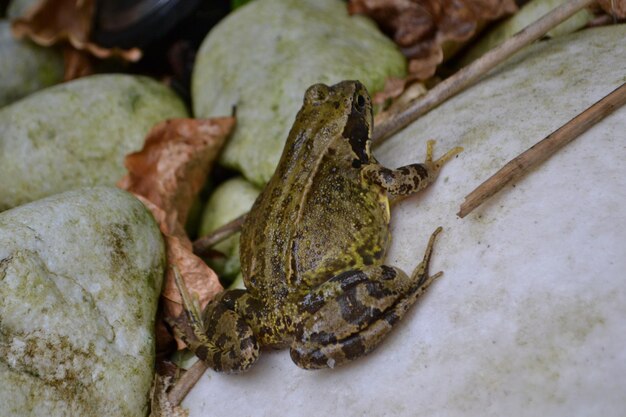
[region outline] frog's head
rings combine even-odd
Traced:
[[[373,125],[373,112],[371,98],[365,86],[358,81],[346,80],[329,87],[323,84],[315,84],[307,90],[304,101],[306,106],[314,106],[321,110],[318,114],[323,114],[327,120],[333,122],[338,137],[348,142],[355,158],[352,165],[358,168],[363,164],[369,163],[371,157],[370,148],[371,136]]]

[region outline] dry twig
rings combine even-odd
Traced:
[[[185,372],[172,388],[168,395],[168,399],[171,404],[175,406],[179,405],[188,393],[195,385],[196,383],[206,370],[207,366],[203,361],[199,360],[193,364],[189,370]]]
[[[532,168],[544,161],[560,149],[618,108],[626,103],[626,82],[608,95],[591,106],[554,132],[509,162],[495,174],[466,196],[458,214],[459,217],[463,218],[488,198],[492,196],[500,190],[508,183],[522,176]]]
[[[211,247],[227,238],[233,234],[239,231],[246,217],[247,213],[240,216],[228,223],[222,226],[205,236],[194,241],[193,246],[193,252],[199,256],[209,255]]]

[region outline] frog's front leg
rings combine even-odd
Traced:
[[[303,315],[307,318],[298,325],[294,341],[291,347],[291,357],[296,364],[304,369],[331,368],[366,354],[376,347],[416,300],[442,272],[429,276],[428,268],[435,238],[442,228],[438,228],[431,236],[423,260],[409,278],[402,270],[384,265],[367,267],[361,270],[351,270],[338,275],[316,288],[304,298],[300,306]]]
[[[433,161],[433,154],[434,140],[427,141],[427,156],[425,162],[412,164],[395,169],[388,169],[376,163],[364,166],[362,170],[362,177],[367,181],[378,184],[389,193],[395,196],[406,196],[414,193],[424,188],[435,179],[444,163],[462,151],[462,147],[455,147],[449,151],[439,159]]]
[[[229,290],[221,293],[207,305],[205,311],[201,312],[197,301],[190,296],[176,268],[174,270],[176,282],[182,297],[183,307],[187,320],[186,326],[181,325],[178,321],[167,320],[176,335],[187,344],[188,348],[200,359],[213,369],[220,372],[238,372],[246,370],[255,363],[259,355],[259,345],[251,327],[237,310],[237,306],[240,301],[246,299],[247,293],[243,290]]]

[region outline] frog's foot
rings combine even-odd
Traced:
[[[463,150],[461,147],[455,147],[438,159],[433,160],[433,152],[435,141],[430,139],[427,143],[427,154],[425,163],[417,163],[408,165],[395,169],[389,169],[377,164],[370,164],[363,167],[362,171],[362,175],[365,180],[378,184],[389,193],[394,196],[406,196],[417,192],[424,188],[436,178],[440,170],[445,163]]]
[[[177,269],[174,269],[176,282],[182,297],[184,310],[188,323],[182,323],[178,320],[167,320],[176,336],[186,343],[190,350],[200,359],[213,369],[220,372],[236,372],[245,371],[257,361],[259,353],[259,347],[251,327],[234,311],[222,300],[227,292],[223,293],[207,305],[205,311],[201,314],[197,301],[191,298]]]
[[[303,299],[300,308],[306,317],[297,327],[295,339],[291,346],[291,357],[296,364],[304,369],[332,368],[357,358],[366,354],[378,346],[392,328],[405,314],[409,308],[442,272],[429,276],[428,267],[436,235],[440,232],[442,228],[438,228],[431,237],[423,260],[410,278],[401,270],[384,265],[367,267],[361,270],[350,270],[334,277],[314,290]]]

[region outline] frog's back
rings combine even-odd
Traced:
[[[383,259],[389,243],[390,237],[388,226],[389,222],[389,210],[387,196],[379,187],[371,184],[365,185],[361,182],[359,170],[349,165],[348,161],[338,160],[323,164],[309,192],[297,229],[292,238],[292,253],[295,285],[303,289],[314,287],[344,271],[378,263]]]
[[[252,292],[265,298],[279,300],[288,295],[302,292],[349,268],[373,263],[383,257],[388,243],[388,229],[389,215],[386,195],[376,186],[361,184],[359,161],[368,157],[368,134],[371,129],[371,102],[364,87],[360,83],[347,81],[331,87],[320,85],[312,86],[306,93],[304,103],[291,130],[275,174],[255,203],[242,229],[241,242],[241,262],[245,285]]]

